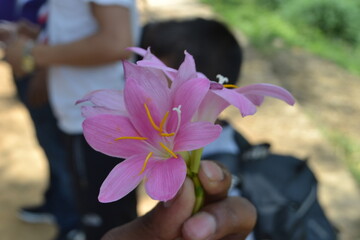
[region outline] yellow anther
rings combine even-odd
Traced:
[[[162,143],[160,141],[159,145],[160,143],[161,147],[165,148],[163,149],[165,150],[171,155],[175,158],[178,158],[176,154],[167,147]]]
[[[169,113],[169,111],[167,112],[166,113],[163,118],[161,122],[159,128],[161,133],[162,131],[163,133],[163,128],[166,121],[168,117]]]
[[[158,131],[162,131],[161,130],[155,123],[152,117],[149,109],[147,105],[146,104],[145,102],[144,105],[144,106],[149,120],[154,129]]]
[[[175,135],[174,131],[173,133],[162,133],[159,135],[166,137],[174,136]]]
[[[233,84],[224,84],[223,86],[226,88],[237,88],[239,87]]]
[[[142,168],[140,172],[141,175],[143,173],[145,169],[149,159],[150,159],[153,154],[153,152],[150,152],[147,156],[145,160]]]
[[[146,140],[149,138],[143,137],[121,137],[114,139],[117,140],[130,139],[135,140]]]

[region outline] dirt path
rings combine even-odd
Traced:
[[[268,100],[255,116],[242,119],[234,109],[229,109],[224,116],[229,118],[232,123],[244,133],[254,142],[269,141],[273,144],[273,150],[278,152],[295,154],[300,157],[310,157],[310,163],[320,182],[319,196],[330,218],[339,228],[341,232],[341,240],[360,240],[360,232],[358,228],[360,222],[360,197],[359,188],[344,165],[342,157],[323,136],[319,128],[320,123],[345,133],[352,137],[360,139],[359,121],[360,117],[360,103],[356,93],[360,88],[360,79],[349,74],[332,64],[299,50],[285,51],[280,50],[269,57],[263,56],[249,46],[241,35],[238,35],[245,47],[245,64],[241,84],[260,82],[267,82],[282,85],[291,91],[297,99],[296,107],[289,107],[279,101]],[[18,209],[22,205],[41,203],[41,192],[46,188],[47,172],[47,166],[44,157],[35,140],[31,122],[25,109],[15,98],[15,91],[11,81],[9,67],[4,63],[0,61],[0,217],[0,235],[2,240],[48,240],[54,235],[56,230],[53,226],[44,224],[27,224],[20,221],[15,217]],[[142,9],[147,9],[142,16],[147,20],[160,18],[198,16],[209,16],[213,13],[207,8],[193,0],[176,0],[172,1],[158,0],[144,0],[140,2]],[[152,204],[145,201],[142,206],[142,211],[146,211]]]

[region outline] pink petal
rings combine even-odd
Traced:
[[[176,89],[178,86],[182,84],[186,81],[192,78],[196,78],[198,75],[196,71],[195,62],[193,56],[188,53],[185,50],[185,58],[183,62],[180,66],[178,72],[174,81],[173,80],[173,84],[172,88]]]
[[[126,49],[131,51],[143,57],[146,55],[147,52],[148,51],[142,48],[136,47],[129,47],[127,48]]]
[[[160,66],[168,67],[165,64],[154,55],[151,52],[149,47],[147,50],[137,47],[129,47],[128,50],[130,50],[135,53],[141,56],[146,60],[150,60],[152,62],[156,63]],[[175,71],[177,70],[173,69],[171,70]]]
[[[143,178],[145,174],[140,174],[146,155],[142,153],[141,155],[137,155],[127,159],[115,166],[106,178],[102,184],[98,198],[100,202],[106,203],[115,201],[121,199],[133,190],[134,190]]]
[[[251,94],[242,94],[246,97],[251,101],[254,105],[259,106],[263,103],[264,100],[264,96],[257,95]]]
[[[151,53],[149,47],[147,50],[140,48],[136,47],[127,48],[139,55],[144,57],[143,60],[137,61],[137,65],[145,67],[148,67],[156,69],[162,70],[171,81],[173,81],[177,72],[175,69],[168,67],[160,60],[157,57]]]
[[[251,115],[255,114],[257,110],[255,105],[247,98],[244,95],[240,94],[232,89],[228,89],[224,88],[221,90],[212,90],[212,92],[223,98],[225,100],[232,105],[238,108],[243,116]]]
[[[165,102],[165,106],[168,106],[169,94],[169,85],[168,81],[162,72],[160,71],[147,68],[138,66],[132,63],[128,62],[124,62],[124,67],[125,71],[126,81],[127,82],[133,81],[145,91],[147,96],[151,98],[158,99],[158,103]],[[163,105],[159,107],[164,107]]]
[[[173,103],[172,107],[177,107],[181,104],[181,124],[189,122],[197,110],[201,103],[203,99],[209,90],[210,83],[208,79],[200,78],[201,79],[195,78],[185,82],[175,90],[172,90],[174,96]],[[168,123],[168,127],[169,131],[175,131],[178,120],[177,112],[172,111],[171,115],[170,115]]]
[[[164,74],[160,71],[151,71],[151,69],[137,65],[127,61],[123,62],[125,76],[126,82],[130,79],[139,83],[147,87],[151,87],[152,88],[157,87],[163,85],[162,88],[166,87],[167,89],[168,87],[168,82]]]
[[[97,115],[92,117],[86,118],[83,123],[83,130],[84,136],[91,147],[98,151],[108,155],[122,158],[126,158],[139,153],[148,151],[146,143],[142,140],[127,139],[115,140],[120,137],[135,137],[139,135],[127,117],[116,115]]]
[[[262,96],[267,96],[277,98],[284,101],[290,105],[294,105],[295,101],[292,95],[285,89],[276,85],[268,84],[262,83],[264,84],[254,84],[243,87],[234,90],[249,97],[250,99],[253,95]]]
[[[92,102],[94,105],[104,107],[121,111],[125,111],[123,92],[119,90],[115,90],[105,89],[103,90],[98,90],[91,92],[87,94],[81,99],[76,102],[76,104],[77,104],[88,101]]]
[[[127,112],[125,111],[122,112],[117,110],[111,109],[105,108],[107,107],[91,106],[82,106],[81,108],[82,116],[86,118],[91,117],[96,115],[105,114],[118,115],[127,116]]]
[[[200,105],[196,114],[193,118],[193,121],[207,121],[213,123],[215,122],[219,115],[224,109],[230,105],[229,103],[222,98],[211,91],[209,91],[205,97]]]
[[[173,198],[179,190],[183,183],[185,179],[187,170],[185,162],[180,156],[177,158],[172,158],[165,160],[159,160],[152,163],[151,169],[148,173],[145,185],[146,193],[153,199],[163,201],[167,201]]]
[[[157,141],[160,137],[157,130],[152,125],[145,108],[145,102],[150,112],[151,117],[157,126],[159,126],[161,121],[164,116],[166,112],[170,107],[170,99],[165,90],[169,89],[161,89],[161,87],[147,88],[145,89],[143,85],[141,85],[135,81],[130,80],[126,82],[126,86],[124,90],[126,106],[128,110],[130,119],[137,131],[147,137],[149,137],[151,142]],[[156,82],[156,78],[154,81]]]
[[[176,136],[175,143],[173,150],[176,152],[189,151],[203,147],[212,142],[218,138],[222,130],[221,126],[208,122],[192,122],[182,127],[179,131]]]

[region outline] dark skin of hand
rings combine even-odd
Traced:
[[[160,202],[155,208],[145,215],[125,225],[115,228],[107,233],[101,240],[135,240],[139,239],[156,240],[175,240],[179,239],[188,240],[243,240],[252,230],[256,221],[256,211],[253,205],[245,199],[240,197],[228,197],[227,192],[230,186],[231,178],[229,172],[214,162],[210,161],[202,161],[199,176],[201,182],[206,193],[206,202],[204,207],[196,214],[192,216],[192,211],[195,199],[194,192],[194,187],[190,179],[186,179],[182,188],[174,199],[166,203]]]

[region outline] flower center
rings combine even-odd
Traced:
[[[153,128],[158,131],[161,136],[168,137],[173,136],[175,135],[174,131],[173,133],[165,133],[164,130],[164,126],[168,117],[169,113],[168,111],[166,112],[159,125],[159,126],[155,123],[148,107],[146,103],[144,103],[144,105],[146,112],[148,118]]]
[[[168,133],[164,132],[164,128],[169,115],[169,111],[166,112],[159,125],[156,124],[146,103],[144,103],[144,109],[145,107],[146,114],[151,125],[156,131],[158,131],[160,136],[166,137],[170,137],[175,135],[175,134],[178,130],[180,126],[181,118],[181,104],[177,107],[173,108],[174,109],[172,110],[177,112],[178,120],[176,131],[171,133]],[[119,137],[114,140],[121,140],[126,139],[139,140],[145,140],[149,139],[147,137],[135,136],[122,136],[124,137]],[[178,156],[168,147],[163,143],[159,142],[160,147],[163,149],[174,158],[178,158]],[[154,152],[149,152],[146,158],[145,158],[143,166],[139,174],[142,174],[145,170],[150,158],[153,156]]]

